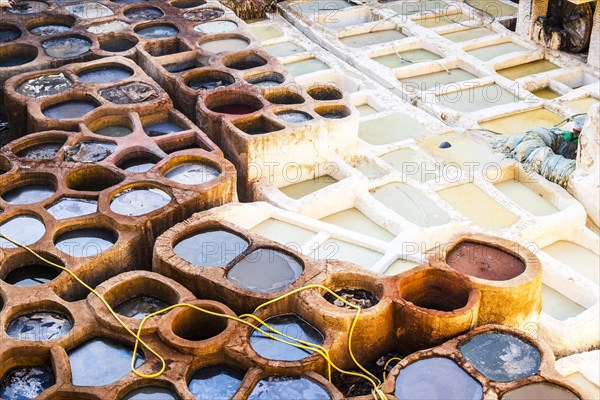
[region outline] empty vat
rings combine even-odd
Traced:
[[[339,181],[329,175],[325,175],[313,178],[302,182],[296,183],[278,189],[287,196],[296,200],[300,199],[305,196],[327,187]]]
[[[544,108],[517,113],[479,123],[480,127],[505,135],[511,135],[525,132],[530,129],[541,128],[546,128],[548,129],[561,122],[564,118],[560,115],[548,110]]]
[[[235,258],[247,249],[249,244],[247,240],[233,233],[223,230],[211,230],[207,231],[194,233],[179,241],[174,247],[174,251],[178,256],[192,264],[203,267],[221,267],[225,266]]]
[[[244,377],[245,373],[241,370],[224,365],[217,365],[202,368],[193,373],[188,384],[188,388],[192,394],[198,398],[221,400],[227,400],[233,397],[239,388]]]
[[[600,275],[600,256],[594,252],[576,243],[568,241],[562,240],[542,248],[543,251],[552,257],[570,267],[593,282],[598,285],[600,282],[599,273]]]

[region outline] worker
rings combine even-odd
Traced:
[[[565,130],[556,130],[558,143],[556,147],[559,151],[556,153],[568,159],[576,159],[579,140],[579,136],[582,130],[585,121],[585,117],[584,117],[574,119],[574,125],[571,131]]]

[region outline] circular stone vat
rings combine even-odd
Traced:
[[[44,11],[49,7],[48,3],[40,1],[32,0],[25,1],[19,1],[14,4],[8,11],[14,14],[35,14],[40,13]]]
[[[101,50],[109,52],[122,52],[127,51],[133,48],[139,41],[132,39],[124,37],[117,37],[111,39],[101,40],[99,42]]]
[[[69,189],[80,191],[101,191],[118,184],[122,181],[121,177],[112,171],[106,168],[97,166],[91,166],[87,168],[80,168],[69,173],[66,178],[66,184]]]
[[[56,383],[56,378],[51,367],[43,365],[44,366],[26,366],[13,368],[7,371],[0,382],[0,398],[21,400],[32,399],[36,397]]]
[[[162,208],[171,202],[171,196],[162,190],[157,188],[136,188],[134,189],[128,189],[121,192],[114,196],[111,202],[110,209],[117,214],[128,216],[137,216],[144,215]]]
[[[48,198],[54,194],[55,190],[53,186],[45,184],[31,184],[27,185],[24,185],[3,193],[1,198],[9,204],[31,204],[40,202]]]
[[[120,81],[130,77],[134,75],[133,71],[128,68],[117,66],[108,66],[104,67],[86,70],[78,74],[80,80],[84,83],[92,83],[101,84],[115,82]]]
[[[148,38],[153,38],[155,39],[172,37],[176,36],[180,31],[174,26],[169,24],[157,24],[143,27],[135,30],[135,33],[141,36]]]
[[[449,400],[482,399],[483,392],[481,384],[468,374],[453,361],[447,358],[439,357],[433,357],[416,361],[403,368],[397,376],[394,395],[398,398],[403,399],[428,400]]]
[[[49,36],[56,35],[67,32],[72,28],[68,25],[58,24],[54,24],[50,23],[46,24],[40,25],[30,28],[31,33],[37,36]]]
[[[461,273],[483,279],[497,281],[503,281],[512,279],[520,275],[525,271],[526,267],[523,261],[519,258],[499,248],[468,241],[463,241],[453,248],[446,257],[446,263],[451,267]]]
[[[296,92],[283,89],[285,90],[272,90],[265,94],[265,98],[272,104],[282,104],[286,105],[303,104],[305,101],[304,97],[300,94]]]
[[[97,200],[93,200],[72,198],[62,198],[47,209],[50,214],[57,220],[72,218],[95,213],[97,210]]]
[[[16,26],[3,24],[1,25],[0,26],[0,43],[7,43],[15,40],[21,37],[21,32]]]
[[[153,157],[138,156],[124,160],[117,165],[120,168],[125,171],[133,173],[142,173],[146,172],[155,166],[157,162]]]
[[[227,279],[236,285],[240,287],[251,291],[263,293],[272,293],[277,292],[291,285],[299,278],[303,271],[303,265],[294,257],[278,250],[266,248],[259,248],[246,256],[232,267],[227,274]]]
[[[237,70],[246,70],[255,68],[263,66],[267,64],[267,60],[260,56],[256,54],[246,54],[241,56],[237,55],[231,57],[223,62],[226,67],[231,68]]]
[[[160,387],[154,386],[146,386],[131,391],[126,394],[121,400],[179,400],[178,396],[172,391],[168,389]]]
[[[198,398],[215,399],[227,399],[232,398],[239,388],[243,379],[245,374],[243,371],[224,365],[215,365],[200,369],[193,373],[189,381],[188,388],[192,394]]]
[[[348,107],[340,105],[335,105],[331,106],[323,106],[315,108],[315,112],[321,116],[328,119],[342,119],[347,117],[351,115],[351,111]]]
[[[75,18],[71,16],[61,15],[48,15],[41,18],[36,18],[25,24],[30,33],[37,36],[51,36],[61,34],[69,31],[75,22]]]
[[[445,312],[450,312],[467,306],[470,294],[470,290],[460,279],[444,271],[438,270],[423,270],[403,279],[400,283],[400,294],[402,298],[418,307],[433,310]]]
[[[108,137],[124,137],[134,132],[130,127],[121,125],[110,126],[104,127],[93,132],[96,133],[95,134]]]
[[[58,153],[64,144],[64,142],[60,143],[43,143],[30,146],[25,148],[21,150],[16,153],[17,157],[22,158],[28,160],[49,160],[54,158]]]
[[[123,302],[114,308],[117,313],[128,318],[142,319],[149,315],[167,307],[172,305],[154,296],[137,296]]]
[[[90,51],[92,44],[90,40],[85,38],[72,36],[64,37],[50,39],[42,43],[42,45],[48,55],[55,58],[66,59],[80,56]]]
[[[38,54],[37,48],[33,46],[22,44],[11,44],[0,49],[0,68],[8,68],[23,65],[31,62],[35,60]]]
[[[111,247],[117,242],[117,236],[111,231],[104,229],[93,229],[79,229],[68,231],[58,236],[55,240],[55,246],[61,251],[73,257],[94,257]]]
[[[18,243],[28,246],[40,240],[46,231],[45,225],[36,217],[25,215],[21,215],[12,218],[4,222],[0,226],[0,232]],[[4,239],[0,239],[0,247],[5,248],[13,248],[16,246]],[[23,229],[23,227],[27,227],[27,229]]]
[[[459,349],[467,361],[478,371],[490,379],[499,382],[508,382],[534,375],[538,372],[541,361],[540,351],[534,346],[512,335],[501,333],[484,333],[475,336],[459,345]]]
[[[248,248],[249,244],[247,240],[242,237],[228,231],[222,230],[212,230],[208,231],[193,233],[176,243],[174,247],[174,252],[181,258],[196,266],[205,267],[224,267]]]
[[[308,90],[308,94],[314,99],[319,101],[342,100],[343,96],[342,92],[338,89],[329,85],[320,85],[312,88]]]
[[[87,100],[67,100],[49,106],[43,109],[43,114],[49,118],[62,120],[65,119],[79,119],[91,111],[98,107],[98,105],[95,101]]]
[[[64,314],[56,312],[35,312],[14,318],[8,325],[6,330],[8,335],[15,339],[33,341],[44,341],[55,340],[65,335],[71,330],[72,326],[71,320]]]
[[[253,329],[250,339],[250,345],[258,354],[266,359],[284,361],[299,361],[314,353],[310,350],[297,348],[274,340]],[[318,345],[322,345],[324,341],[324,337],[321,332],[304,320],[295,314],[286,314],[268,318],[265,322],[270,326],[292,338],[301,340]],[[283,340],[287,340],[281,335],[271,332],[272,336]],[[262,324],[260,328],[266,332],[270,331]]]
[[[216,21],[208,22],[196,25],[193,29],[198,32],[206,33],[207,34],[211,34],[226,33],[234,31],[238,29],[238,25],[232,21],[224,20],[226,21]]]
[[[245,78],[245,80],[249,83],[259,87],[268,87],[277,86],[285,82],[285,77],[277,72],[268,72],[266,73]]]
[[[229,74],[216,70],[211,71],[205,71],[193,72],[184,78],[186,85],[193,89],[199,90],[212,90],[221,87],[225,87],[229,86],[235,82],[235,78]]]
[[[198,162],[191,162],[178,165],[170,169],[164,174],[165,178],[177,183],[188,185],[197,185],[206,183],[215,179],[220,175],[219,170],[211,165]]]
[[[199,43],[199,47],[206,52],[215,53],[238,51],[242,50],[246,48],[250,45],[250,41],[243,37],[234,36],[234,37],[225,38],[209,40],[205,40]]]
[[[181,9],[185,9],[197,7],[206,4],[206,0],[178,0],[173,2],[172,1],[171,5],[177,8]]]
[[[39,98],[45,96],[55,95],[65,91],[72,87],[72,82],[62,73],[54,74],[44,75],[24,81],[16,88],[17,92],[30,97]]]
[[[57,277],[61,272],[60,270],[45,264],[31,264],[15,268],[2,279],[7,283],[16,286],[34,286],[47,283]]]
[[[270,376],[259,381],[254,388],[248,398],[248,400],[256,400],[269,398],[278,399],[300,399],[323,400],[329,400],[331,397],[324,388],[309,378],[297,376]]]
[[[276,114],[279,119],[284,122],[291,123],[301,123],[309,121],[314,118],[308,114],[304,112],[298,111],[284,111]]]
[[[124,12],[125,17],[135,21],[151,21],[159,19],[163,17],[164,13],[160,9],[153,7],[145,7],[141,8],[133,8],[128,10]]]
[[[171,325],[172,332],[177,336],[188,341],[203,341],[214,337],[225,331],[228,325],[228,320],[217,316],[213,316],[191,308],[178,309],[176,314],[172,320]],[[225,311],[219,307],[209,304],[201,304],[201,308],[211,312],[225,314]]]
[[[95,163],[103,160],[109,157],[117,148],[116,144],[106,142],[94,141],[84,141],[76,143],[75,145],[65,148],[65,161],[88,163]],[[81,187],[92,187],[96,187],[94,182],[80,182]],[[103,169],[101,167],[90,167],[85,170],[90,173]],[[110,171],[105,169],[105,171],[108,171],[106,175],[110,176],[110,174],[116,175]],[[117,176],[114,180],[120,182],[121,178]],[[79,190],[87,190],[85,189],[76,189]]]
[[[93,339],[68,352],[69,361],[71,366],[72,376],[72,383],[76,386],[101,386],[113,383],[127,374],[131,372],[131,361],[132,349],[127,346],[105,339]],[[145,360],[142,354],[138,352],[136,358],[135,366],[136,368],[143,364]]]
[[[346,289],[334,290],[334,293],[348,302],[363,309],[371,308],[379,303],[379,299],[371,292],[361,289],[355,289],[350,288]],[[330,303],[338,307],[354,310],[356,309],[347,305],[336,297],[329,293],[325,293],[324,298]]]
[[[523,386],[509,391],[502,396],[500,400],[538,400],[542,399],[547,400],[577,400],[580,398],[566,388],[550,383],[542,382],[544,383],[535,383]]]
[[[196,10],[189,11],[184,13],[184,18],[188,20],[204,22],[213,20],[218,18],[224,15],[224,11],[220,9],[214,8],[204,8]]]
[[[207,108],[213,112],[234,115],[243,115],[255,112],[263,108],[262,102],[257,98],[248,94],[240,92],[231,92],[227,93],[217,93],[207,98],[205,102]]]
[[[167,120],[156,123],[145,125],[143,128],[146,134],[151,137],[161,136],[169,134],[183,131],[184,129],[175,123]]]

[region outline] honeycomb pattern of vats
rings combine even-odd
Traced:
[[[282,14],[310,38],[391,90],[404,99],[424,109],[450,125],[473,129],[485,129],[508,135],[539,126],[549,127],[574,114],[587,111],[600,97],[600,83],[597,71],[574,58],[566,57],[559,52],[538,49],[534,43],[523,40],[497,21],[491,21],[484,14],[474,11],[464,2],[390,2],[358,6],[342,0],[318,11],[318,2],[304,1],[289,1],[280,5]],[[497,1],[487,5],[492,6],[508,7],[510,2]],[[519,126],[516,132],[507,125]]]
[[[543,398],[547,396],[564,399],[584,398],[556,372],[553,353],[545,343],[519,331],[514,331],[503,326],[493,325],[486,325],[449,341],[437,347],[412,354],[404,359],[392,370],[383,386],[383,390],[390,399],[400,399],[413,394],[428,392],[432,399],[436,395],[448,399],[471,398],[506,399]]]

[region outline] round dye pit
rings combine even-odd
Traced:
[[[249,114],[257,111],[262,108],[258,106],[254,105],[246,104],[228,104],[213,108],[211,111],[218,113],[228,114],[233,115],[240,115]]]
[[[319,86],[312,88],[308,90],[309,95],[314,99],[319,101],[342,100],[343,96],[342,92],[338,89],[334,87],[326,85],[322,85],[324,86]]]
[[[42,144],[34,145],[26,148],[16,153],[18,157],[28,160],[46,160],[53,159],[57,155],[59,151],[62,147],[64,143],[44,143]]]
[[[271,399],[300,399],[323,400],[329,400],[331,397],[324,388],[309,378],[301,377],[270,376],[259,381],[254,388],[248,398],[248,400]]]
[[[320,107],[315,109],[315,112],[324,118],[331,119],[342,119],[347,117],[351,115],[351,111],[347,107],[343,106],[339,106],[335,107]]]
[[[31,184],[18,187],[2,194],[2,199],[8,203],[13,204],[31,204],[40,202],[52,196],[55,192],[54,186]]]
[[[141,173],[146,172],[156,165],[156,163],[153,159],[149,158],[141,157],[137,157],[135,158],[129,159],[119,164],[119,168],[129,172],[136,173]]]
[[[207,34],[211,34],[224,33],[231,32],[237,30],[238,26],[235,22],[229,21],[215,21],[211,22],[208,22],[196,25],[193,30]]]
[[[35,217],[23,215],[14,217],[0,225],[0,232],[20,244],[28,246],[38,241],[45,233],[46,229],[43,223]],[[16,246],[2,238],[0,241],[0,247],[5,248],[13,248]],[[27,229],[23,229],[23,227],[27,227]]]
[[[157,98],[160,91],[161,90],[149,84],[142,82],[131,82],[126,84],[114,86],[109,88],[103,89],[98,92],[103,98],[115,104],[130,104],[146,102]]]
[[[48,366],[28,366],[26,367],[18,367],[10,369],[4,376],[0,382],[0,398],[14,400],[28,400],[36,397],[56,383],[56,379],[53,370]]]
[[[223,39],[219,39],[206,41],[198,45],[203,50],[207,52],[214,53],[229,52],[242,50],[248,47],[250,43],[247,39],[241,38],[227,38]]]
[[[68,100],[56,104],[50,105],[42,111],[44,115],[49,118],[62,120],[63,119],[79,119],[99,106],[94,102],[86,100]]]
[[[483,279],[498,281],[509,280],[518,276],[525,271],[525,265],[522,260],[498,248],[477,243],[465,241],[460,243],[449,252],[445,260],[449,266],[461,273]]]
[[[284,361],[299,361],[314,353],[310,350],[300,349],[274,340],[257,331],[253,331],[250,337],[250,342],[251,346],[258,354],[266,359]],[[275,329],[286,334],[287,336],[322,346],[325,337],[314,327],[297,315],[293,314],[287,314],[268,318],[265,322]],[[264,325],[260,325],[260,328],[272,334],[273,336],[282,340],[287,340],[282,336],[268,330]]]
[[[204,8],[202,9],[189,11],[184,13],[184,18],[188,20],[204,22],[213,20],[218,18],[224,15],[224,11],[220,9],[214,8]]]
[[[153,188],[147,189],[132,189],[126,190],[116,195],[111,202],[110,207],[111,211],[121,215],[130,216],[137,216],[147,214],[164,207],[171,201],[171,197],[165,192],[159,189]]]
[[[48,55],[55,58],[66,59],[80,56],[90,51],[92,44],[90,40],[78,37],[64,37],[60,38],[50,39],[42,43],[42,45]]]
[[[235,82],[235,78],[228,74],[218,71],[212,71],[207,73],[205,72],[198,76],[194,76],[187,81],[187,84],[190,88],[198,90],[213,90],[220,87],[225,87],[229,86]]]
[[[178,125],[170,121],[164,121],[144,126],[144,130],[147,135],[153,137],[160,136],[183,131],[184,129]]]
[[[505,393],[501,398],[501,400],[541,400],[539,399],[548,400],[575,400],[580,399],[575,394],[563,387],[551,383],[547,383],[536,383],[523,386]]]
[[[240,287],[251,291],[263,293],[273,293],[281,290],[291,285],[299,278],[303,271],[303,267],[297,259],[287,254],[277,250],[263,248],[259,248],[246,256],[229,270],[227,274],[227,279],[236,285]]]
[[[255,54],[251,54],[243,57],[236,57],[232,60],[224,63],[226,67],[238,70],[246,70],[255,68],[266,65],[267,61],[263,58]]]
[[[394,395],[398,398],[403,399],[428,400],[478,400],[482,398],[483,392],[481,384],[468,374],[454,362],[450,359],[439,357],[433,357],[424,359],[412,363],[401,370],[396,380]]]
[[[117,242],[117,238],[115,234],[107,230],[101,229],[81,229],[66,232],[57,237],[55,241],[55,246],[63,252],[73,257],[94,257],[111,247]]]
[[[143,8],[137,8],[128,10],[124,13],[125,17],[126,17],[135,21],[150,21],[159,19],[163,17],[164,13],[160,9],[152,7],[145,7]]]
[[[126,394],[122,399],[125,400],[179,400],[178,396],[172,391],[165,388],[150,386],[146,387],[138,388]]]
[[[359,289],[341,289],[333,291],[335,293],[349,303],[359,307],[362,309],[367,309],[376,305],[380,302],[375,295],[365,290]],[[349,306],[336,297],[327,292],[324,297],[328,302],[337,306],[338,307],[354,310],[356,309]]]
[[[137,44],[135,41],[125,38],[115,38],[113,39],[107,40],[100,42],[100,49],[109,52],[122,52],[127,51],[133,48]]]
[[[283,111],[285,112],[277,113],[277,117],[281,120],[288,123],[300,123],[309,121],[313,119],[313,117],[306,113],[299,111]]]
[[[279,73],[273,72],[269,72],[260,75],[247,78],[246,79],[247,82],[259,87],[265,87],[276,86],[281,84],[285,81],[285,77]]]
[[[88,163],[93,163],[101,161],[109,157],[117,148],[116,144],[96,141],[83,141],[85,142],[80,142],[70,147],[65,148],[65,161]],[[100,189],[96,189],[98,187],[98,182],[92,181],[82,182],[75,190],[101,190],[119,182],[111,182]]]
[[[177,35],[179,31],[175,26],[166,24],[162,24],[160,25],[154,25],[146,27],[140,29],[135,31],[135,33],[141,36],[148,38],[155,38],[153,39],[173,37]]]
[[[14,14],[35,14],[40,13],[44,11],[49,7],[48,3],[40,1],[30,0],[25,1],[19,1],[15,3],[8,11]]]
[[[239,236],[224,230],[214,230],[193,234],[178,242],[174,247],[174,251],[178,256],[192,264],[203,267],[224,267],[248,248],[248,241]]]
[[[191,393],[198,398],[213,399],[230,399],[238,390],[245,375],[243,371],[223,365],[216,365],[203,368],[196,371],[191,377],[188,386]]]
[[[72,28],[70,26],[61,24],[46,24],[33,27],[28,31],[37,36],[48,36],[57,35],[68,31]]]
[[[120,67],[104,67],[95,69],[87,70],[78,74],[80,80],[85,83],[94,83],[101,84],[114,82],[122,80],[133,76],[133,72],[129,69],[124,68]]]
[[[137,319],[142,319],[151,314],[172,305],[158,298],[151,296],[138,296],[125,301],[116,307],[115,306],[115,311],[119,314],[126,317]]]
[[[57,220],[77,217],[94,213],[97,211],[97,201],[93,200],[70,198],[63,198],[48,208],[48,212]]]
[[[36,341],[44,341],[55,340],[67,334],[72,329],[72,324],[69,318],[63,314],[55,312],[38,312],[20,316],[12,320],[7,327],[7,333],[10,337],[21,340]]]
[[[68,352],[69,361],[71,366],[73,386],[100,386],[110,384],[120,379],[131,371],[131,361],[132,349],[126,346],[111,341],[106,339],[93,339]],[[136,368],[143,364],[145,359],[138,351],[135,364]]]
[[[206,0],[180,0],[173,2],[172,5],[180,9],[184,9],[193,8],[206,4]]]
[[[45,96],[55,95],[65,91],[72,87],[72,82],[62,73],[45,75],[27,80],[25,81],[16,88],[17,92],[30,97],[39,98]]]
[[[7,283],[16,286],[33,286],[47,283],[57,277],[61,272],[60,270],[45,264],[34,264],[20,267],[13,270],[2,279]]]
[[[14,67],[26,64],[31,62],[36,59],[37,55],[37,49],[30,46],[16,44],[18,45],[13,45],[14,47],[10,48],[6,51],[0,57],[0,68],[7,68]]]
[[[492,380],[500,382],[508,382],[534,375],[538,372],[541,361],[540,351],[534,346],[514,336],[501,333],[485,333],[473,337],[468,341],[459,346],[460,351],[470,364],[481,373]]]
[[[186,164],[181,164],[167,171],[164,176],[168,179],[177,183],[189,185],[194,185],[203,184],[217,178],[221,173],[214,167],[208,164],[196,163],[184,163]]]
[[[15,40],[21,37],[21,33],[19,29],[16,27],[4,25],[0,27],[0,43],[7,43]]]
[[[129,135],[134,131],[132,129],[126,126],[108,126],[95,131],[94,133],[102,136],[111,137],[123,137]]]

